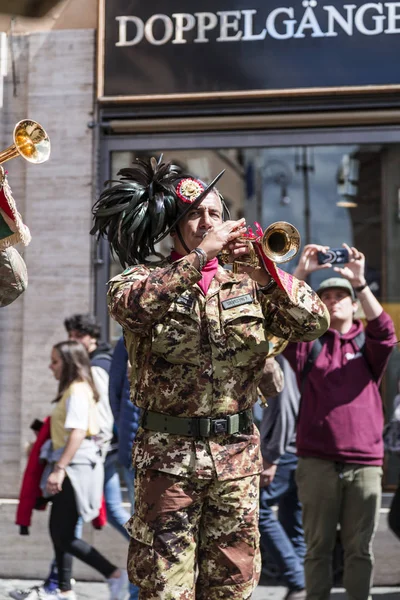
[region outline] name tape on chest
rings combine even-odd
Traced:
[[[245,294],[239,296],[222,301],[222,303],[223,309],[227,309],[231,308],[250,303],[253,303],[253,296],[250,294]]]

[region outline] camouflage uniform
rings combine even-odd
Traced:
[[[178,417],[223,417],[251,408],[257,398],[257,387],[262,376],[266,357],[274,349],[275,336],[289,340],[313,340],[326,330],[329,319],[324,305],[304,282],[293,281],[290,297],[276,286],[264,294],[247,275],[234,274],[219,267],[205,297],[196,283],[202,275],[185,258],[173,263],[167,261],[158,267],[140,266],[129,268],[109,282],[109,312],[123,327],[131,365],[132,401],[141,408]],[[139,429],[133,452],[133,463],[136,470],[136,512],[127,525],[131,538],[128,561],[129,579],[141,587],[140,600],[215,600],[220,599],[241,600],[249,598],[258,580],[260,567],[258,540],[258,476],[262,469],[258,432],[254,426],[249,432],[232,434],[215,434],[208,438],[195,438]]]
[[[28,277],[25,263],[16,249],[12,247],[0,250],[0,307],[6,306],[10,304],[24,292],[27,286]]]

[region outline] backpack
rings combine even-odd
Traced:
[[[112,359],[112,355],[110,353],[106,352],[101,352],[97,354],[90,360],[92,368],[93,366],[98,367],[103,369],[108,373],[109,373],[111,366]],[[98,362],[102,363],[104,364],[98,364],[100,363]]]
[[[101,360],[105,360],[111,363],[112,359],[112,355],[110,353],[106,352],[102,352],[95,355],[92,360],[95,361],[100,359]]]

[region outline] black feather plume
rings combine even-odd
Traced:
[[[93,207],[94,224],[90,233],[99,237],[103,236],[108,239],[112,253],[117,256],[123,267],[144,262],[151,254],[156,254],[155,245],[163,236],[164,232],[176,221],[180,209],[175,192],[175,186],[180,179],[185,176],[178,166],[168,163],[162,163],[162,154],[158,160],[152,158],[145,160],[137,159],[133,167],[121,169],[118,174],[119,180],[111,180],[105,184],[109,186],[104,190]]]

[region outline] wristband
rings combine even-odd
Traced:
[[[199,271],[201,272],[208,261],[207,255],[205,251],[201,248],[198,247],[192,250],[193,251],[191,252],[196,254],[199,260]]]
[[[267,293],[277,286],[275,285],[277,285],[275,281],[271,276],[271,279],[266,285],[262,286],[258,285],[258,291],[259,291],[263,293]]]
[[[61,470],[65,472],[66,471],[65,467],[62,466],[57,463],[54,466],[54,470]]]
[[[356,287],[354,287],[354,291],[357,293],[362,291],[363,290],[367,287],[368,287],[368,283],[366,281],[366,283],[360,286]]]

